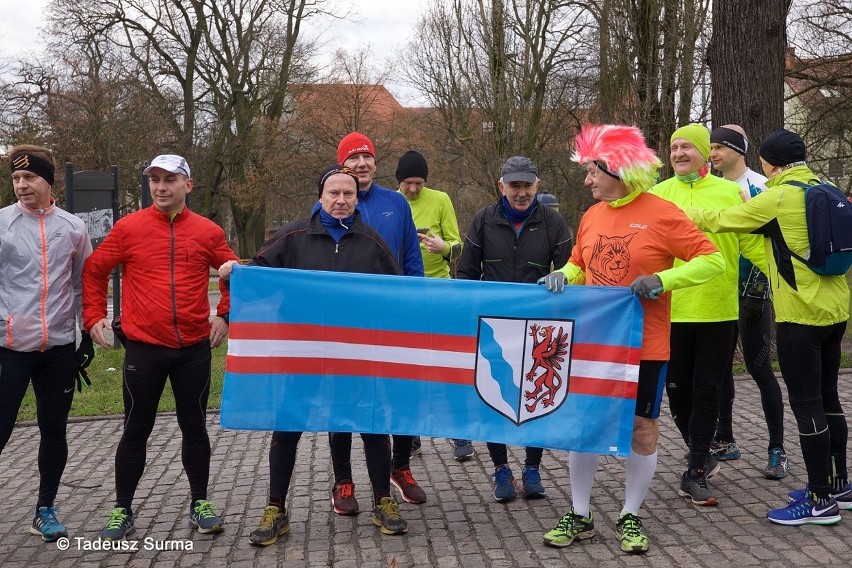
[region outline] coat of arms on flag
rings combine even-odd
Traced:
[[[557,410],[565,400],[568,391],[570,374],[570,353],[573,340],[573,320],[536,320],[494,317],[480,317],[479,324],[475,378],[476,391],[485,403],[517,425],[549,414]]]

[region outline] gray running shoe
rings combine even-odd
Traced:
[[[457,439],[453,439],[454,451],[454,460],[461,462],[466,461],[472,458],[474,451],[472,443],[470,440]]]
[[[690,468],[683,475],[678,492],[681,497],[690,497],[693,503],[700,506],[714,506],[718,504],[717,499],[708,486],[704,470],[695,470]]]
[[[785,478],[788,474],[788,461],[787,456],[782,448],[774,448],[769,451],[768,464],[763,470],[764,476],[767,479],[779,480]]]

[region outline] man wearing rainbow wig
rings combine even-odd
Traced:
[[[541,280],[551,292],[561,292],[566,283],[574,285],[627,286],[640,297],[645,314],[631,451],[626,462],[626,481],[624,506],[617,521],[617,531],[623,552],[644,553],[650,547],[638,514],[656,470],[659,429],[658,422],[667,362],[669,357],[670,291],[703,283],[721,273],[725,265],[721,253],[675,205],[646,191],[655,183],[661,163],[653,151],[647,147],[642,133],[637,127],[618,125],[585,125],[577,137],[572,159],[586,168],[585,185],[599,202],[587,210],[580,222],[575,244],[568,264]],[[570,451],[569,470],[573,508],[561,518],[555,528],[542,536],[546,544],[560,548],[595,535],[594,520],[590,507],[591,493],[599,458],[598,454]]]

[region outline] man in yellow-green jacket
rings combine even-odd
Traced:
[[[740,253],[760,268],[766,266],[761,239],[755,235],[727,233],[706,235],[723,255],[726,267],[723,273],[700,285],[672,291],[671,328],[671,352],[666,375],[666,388],[673,419],[690,450],[688,467],[681,479],[679,493],[701,507],[717,505],[716,493],[707,485],[707,478],[718,472],[718,464],[708,456],[717,421],[721,385],[731,371],[734,336],[739,313],[738,290],[738,265]],[[681,208],[694,207],[710,210],[722,210],[741,204],[740,186],[735,182],[711,175],[708,164],[710,152],[710,131],[701,124],[690,124],[675,130],[670,139],[670,161],[675,175],[651,188],[650,192],[675,204]],[[675,260],[674,268],[679,267],[683,260]]]
[[[789,182],[814,183],[819,178],[807,167],[805,143],[794,133],[780,128],[766,137],[760,148],[761,165],[768,180],[766,190],[746,203],[721,211],[712,211],[696,207],[685,209],[701,229],[715,232],[730,231],[741,233],[754,232],[764,234],[764,246],[777,323],[778,358],[791,407],[798,424],[803,455],[808,475],[808,487],[789,492],[791,505],[767,512],[770,521],[787,525],[816,524],[833,524],[840,521],[840,509],[852,510],[852,487],[849,483],[846,462],[847,426],[837,391],[841,344],[849,315],[850,294],[845,275],[829,276],[817,274],[791,255],[789,251],[806,258],[810,249],[805,214],[805,190]]]

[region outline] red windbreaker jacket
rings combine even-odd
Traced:
[[[83,272],[83,326],[87,331],[98,321],[107,316],[107,291],[109,276],[115,266],[123,264],[121,310],[122,328],[128,339],[175,348],[190,346],[208,338],[210,333],[210,307],[208,297],[209,268],[217,269],[224,261],[239,260],[226,243],[223,230],[213,222],[185,208],[172,219],[152,205],[119,220],[104,240],[87,260]],[[220,283],[221,296],[216,315],[228,314],[230,307],[229,291]]]

